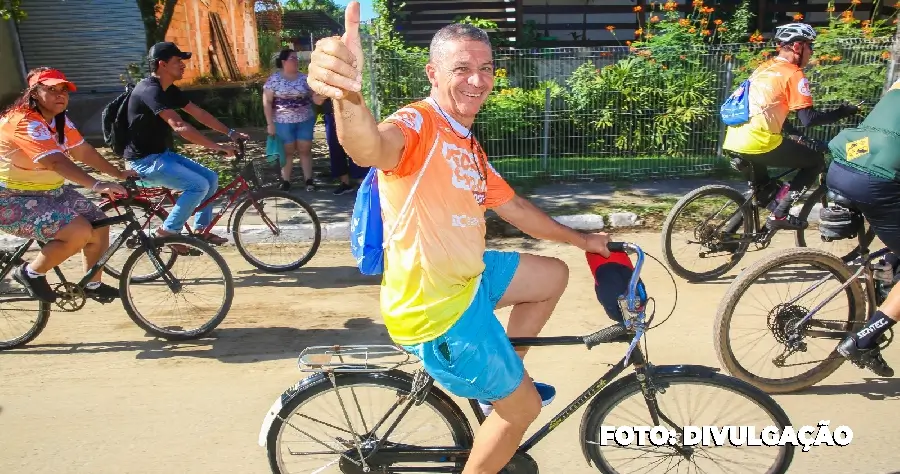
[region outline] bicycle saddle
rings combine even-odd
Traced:
[[[837,191],[829,188],[826,195],[828,200],[838,205],[851,210],[858,210],[858,209],[852,200],[844,196]]]

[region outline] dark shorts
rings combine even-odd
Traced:
[[[900,254],[900,183],[867,174],[834,162],[830,166],[827,175],[827,186],[854,202],[874,230],[878,238],[895,254]]]
[[[64,186],[53,191],[14,191],[0,189],[0,231],[25,239],[33,239],[43,242],[51,241],[59,230],[78,216],[85,217],[90,223],[107,217],[93,202],[69,186]]]

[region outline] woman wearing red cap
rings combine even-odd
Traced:
[[[71,160],[75,160],[120,180],[137,174],[132,171],[122,171],[110,163],[85,141],[65,114],[69,99],[69,92],[77,89],[60,71],[49,68],[38,68],[29,72],[27,79],[28,86],[22,96],[0,114],[0,231],[27,239],[34,239],[47,243],[34,260],[14,270],[13,278],[25,287],[33,297],[50,302],[55,301],[56,295],[45,279],[45,273],[82,250],[85,271],[97,262],[109,244],[109,228],[92,229],[91,222],[107,217],[95,204],[72,188],[63,186],[66,179],[98,194],[125,193],[124,188],[114,182],[100,181],[92,177]],[[102,272],[98,272],[94,280],[85,287],[86,296],[119,297],[118,289],[100,282]]]

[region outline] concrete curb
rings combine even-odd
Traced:
[[[592,214],[584,214],[560,216],[554,216],[554,220],[578,230],[593,231],[601,230],[607,227],[618,228],[642,226],[642,223],[634,213],[614,213],[605,217],[600,215]],[[322,224],[322,241],[333,241],[344,242],[349,241],[349,222],[331,222]],[[293,241],[308,241],[312,236],[312,226],[295,225],[285,229],[286,235]],[[25,240],[17,237],[0,234],[0,249],[9,250],[25,242]],[[247,235],[249,242],[258,242],[263,239],[267,232],[267,227],[261,225],[251,227],[252,232]],[[212,229],[214,233],[230,238],[231,230],[223,226],[217,226]],[[115,239],[118,234],[112,234],[111,240]],[[232,241],[225,245],[233,245]]]

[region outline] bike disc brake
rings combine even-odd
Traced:
[[[54,289],[58,296],[55,303],[62,311],[71,312],[77,311],[84,307],[86,299],[83,289],[75,283],[68,282],[58,284]]]

